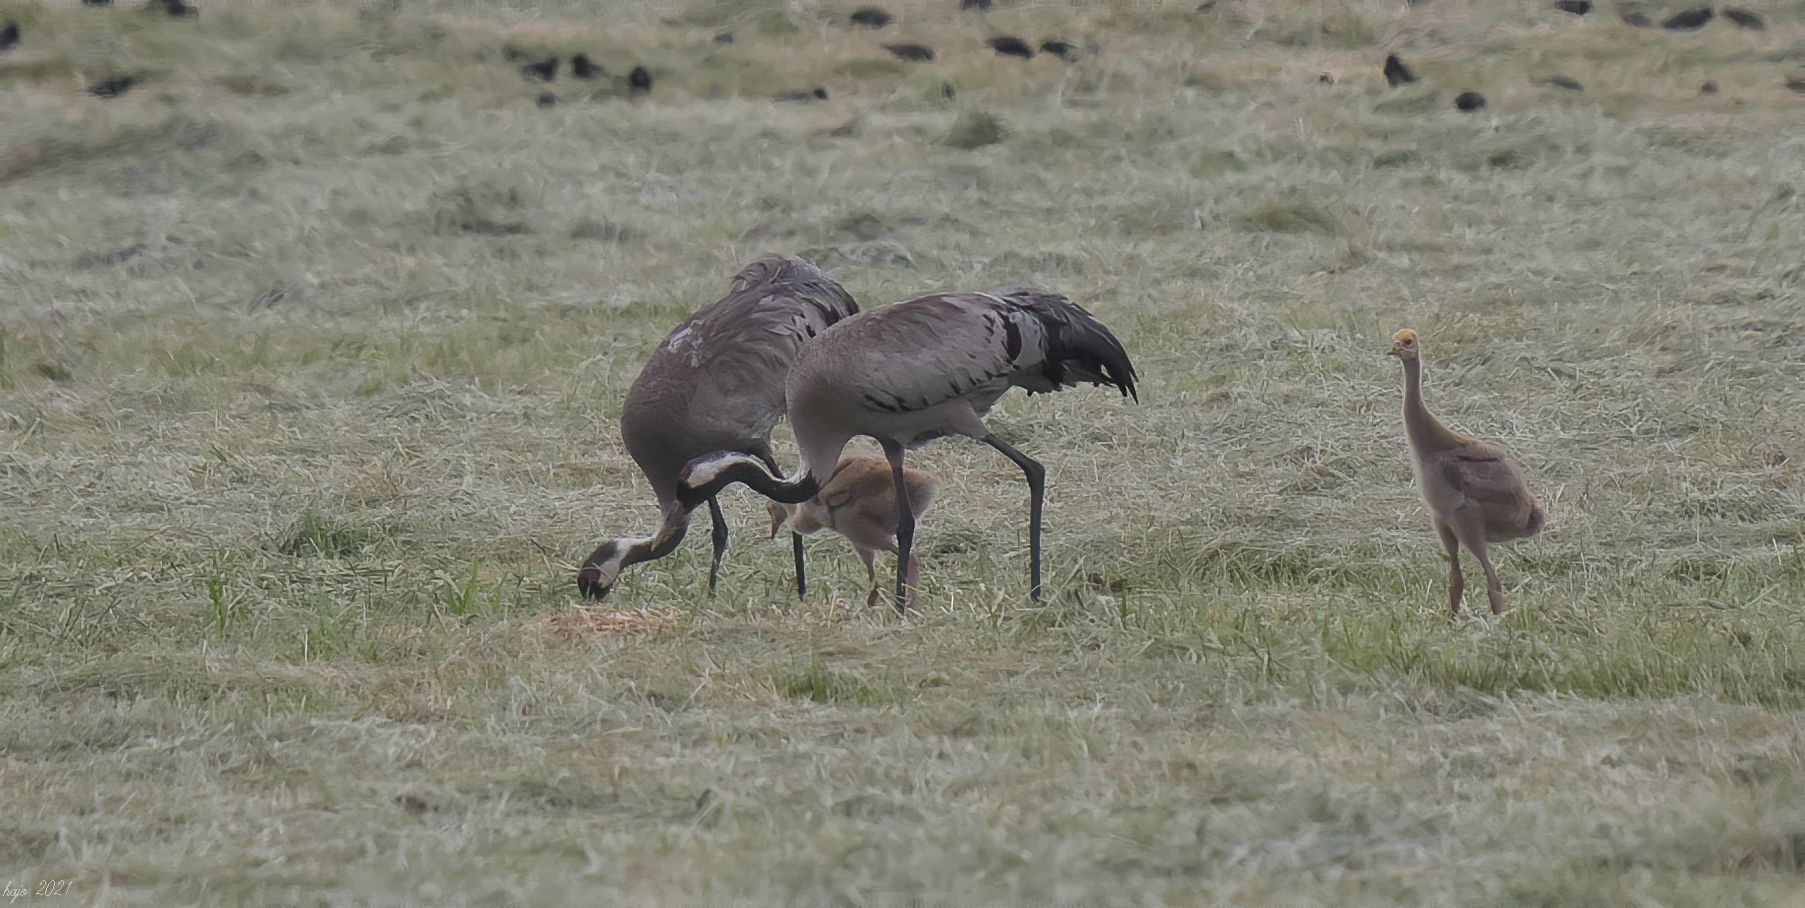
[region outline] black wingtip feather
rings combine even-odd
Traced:
[[[1083,308],[1062,295],[1036,290],[1020,290],[1001,295],[1031,313],[1042,323],[1046,339],[1046,378],[1057,387],[1073,385],[1082,382],[1115,387],[1121,394],[1138,402],[1137,373],[1124,347],[1109,329]]]

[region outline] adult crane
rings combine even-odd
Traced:
[[[695,312],[672,331],[658,347],[628,391],[619,424],[626,449],[647,478],[661,507],[662,523],[654,536],[613,538],[596,549],[576,576],[580,593],[596,600],[608,595],[624,567],[669,555],[686,535],[691,510],[706,501],[713,524],[713,554],[708,587],[713,594],[729,533],[714,492],[686,502],[678,498],[679,478],[686,462],[713,452],[732,451],[778,471],[770,446],[771,431],[784,414],[784,378],[801,348],[832,325],[859,312],[848,291],[813,263],[798,257],[770,254],[753,261],[735,276],[726,297]],[[806,592],[802,535],[792,534],[799,595]]]
[[[1011,386],[1046,393],[1086,382],[1113,387],[1138,401],[1136,373],[1122,344],[1101,322],[1062,295],[1025,289],[1003,294],[949,293],[911,299],[842,320],[803,347],[786,379],[787,410],[803,459],[798,475],[782,479],[765,459],[725,450],[698,459],[685,466],[678,483],[677,500],[694,506],[739,481],[778,503],[797,503],[816,495],[851,438],[865,434],[877,440],[891,465],[897,497],[899,559],[896,604],[900,611],[908,606],[906,578],[915,525],[903,473],[904,450],[950,434],[979,440],[1005,455],[1023,471],[1030,490],[1031,599],[1039,601],[1041,584],[1041,533],[1045,467],[991,433],[981,418]]]

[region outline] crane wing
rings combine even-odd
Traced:
[[[859,321],[862,372],[857,387],[868,405],[891,413],[925,409],[956,398],[968,399],[981,414],[1012,385],[1025,388],[1032,393],[1058,390],[1084,382],[1116,386],[1125,395],[1135,395],[1135,372],[1120,342],[1085,310],[1056,294],[1024,291],[1001,295],[957,293],[921,297],[873,311]]]
[[[1000,313],[974,303],[964,295],[949,294],[921,297],[871,312],[859,324],[861,358],[854,385],[868,406],[894,413],[922,410],[955,398],[972,398],[982,411],[1008,388],[1013,365],[1010,348],[1021,346],[1019,331]]]
[[[1486,505],[1512,505],[1520,502],[1526,493],[1522,478],[1512,463],[1500,452],[1485,446],[1475,446],[1469,449],[1454,452],[1442,458],[1442,473],[1448,484],[1465,496]]]
[[[1023,325],[1023,335],[1039,333],[1039,346],[1024,345],[1025,360],[1017,361],[1022,372],[1038,371],[1050,386],[1036,388],[1025,374],[1015,383],[1035,392],[1057,390],[1083,383],[1115,386],[1124,395],[1138,399],[1136,372],[1123,346],[1110,330],[1084,309],[1062,295],[1030,290],[1021,290],[1000,295],[1014,320]]]

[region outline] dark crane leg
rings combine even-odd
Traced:
[[[729,531],[717,499],[712,497],[707,500],[713,527],[712,541],[714,546],[709,580],[709,593],[711,597],[715,594],[720,567],[729,542]]]
[[[806,583],[804,541],[803,535],[792,531],[792,545],[795,566],[798,600],[806,600]],[[774,477],[784,475],[772,455],[767,450],[755,453],[771,472]]]
[[[904,448],[901,444],[884,439],[881,444],[893,471],[899,518],[897,530],[898,560],[895,604],[900,614],[907,611],[911,592],[907,583],[907,568],[910,562],[915,524],[915,518],[908,497],[904,474]]]
[[[1044,466],[991,434],[981,440],[1002,453],[1022,469],[1029,484],[1031,495],[1030,523],[1031,601],[1040,602],[1041,584],[1041,559],[1042,513],[1044,496],[1045,476]],[[900,484],[900,472],[897,478]]]
[[[792,539],[797,585],[798,600],[806,600],[806,585],[803,536],[799,533],[792,532]]]

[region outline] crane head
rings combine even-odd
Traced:
[[[577,576],[577,585],[581,594],[587,598],[599,601],[607,596],[616,581],[624,563],[627,547],[621,544],[622,540],[611,540],[598,547],[585,563]]]
[[[1395,356],[1403,360],[1412,360],[1417,359],[1419,354],[1418,335],[1414,330],[1408,329],[1398,330],[1393,336],[1392,343],[1388,355]]]

